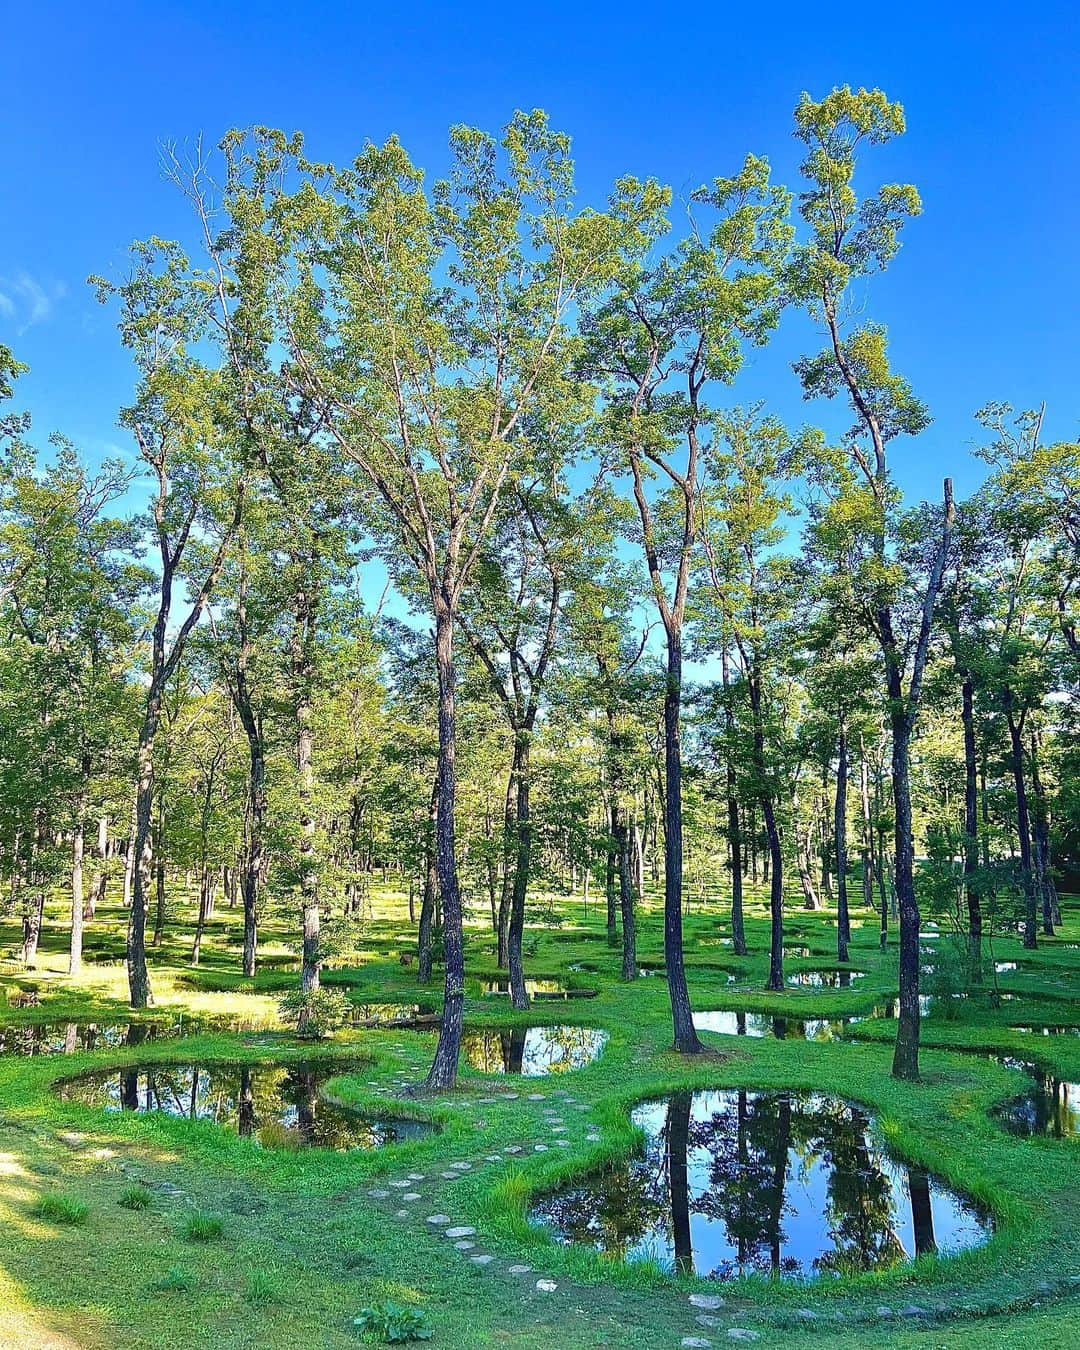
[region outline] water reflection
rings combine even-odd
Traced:
[[[70,1054],[116,1048],[124,1045],[175,1037],[184,1033],[180,1022],[168,1025],[162,1023],[142,1024],[50,1021],[35,1023],[11,1024],[0,1028],[0,1056],[29,1056],[47,1054]]]
[[[339,1150],[366,1149],[426,1136],[434,1128],[427,1122],[395,1118],[369,1119],[321,1097],[320,1086],[343,1066],[314,1062],[280,1064],[262,1063],[251,1065],[219,1064],[144,1064],[85,1075],[59,1085],[60,1097],[107,1110],[156,1111],[191,1120],[207,1120],[274,1148],[318,1147]]]
[[[399,1003],[362,1003],[352,1005],[349,1018],[350,1025],[371,1028],[426,1029],[437,1027],[441,1019],[436,1005],[428,1003],[405,1004]]]
[[[1006,1067],[1023,1071],[1031,1080],[1031,1087],[1027,1092],[995,1108],[991,1114],[1008,1133],[1023,1137],[1041,1136],[1058,1139],[1069,1138],[1080,1134],[1080,1084],[1063,1080],[1043,1070],[1033,1062],[1006,1057],[995,1057],[996,1061]]]
[[[834,970],[821,970],[801,971],[786,976],[786,984],[794,986],[842,989],[850,988],[853,981],[864,978],[865,972],[832,969]]]
[[[849,1019],[797,1019],[769,1014],[740,1012],[725,1010],[693,1012],[693,1024],[698,1030],[757,1038],[770,1037],[781,1040],[798,1039],[817,1041],[830,1041],[842,1038]]]
[[[831,1271],[848,1273],[885,1268],[929,1252],[975,1245],[989,1235],[990,1221],[920,1168],[902,1164],[885,1152],[871,1132],[871,1118],[862,1108],[837,1098],[812,1093],[730,1091],[703,1093],[683,1092],[639,1107],[632,1118],[647,1136],[641,1154],[543,1200],[531,1213],[552,1226],[560,1240],[587,1243],[619,1258],[651,1256],[673,1264],[676,1270],[722,1279],[753,1272],[805,1277]]]
[[[607,1034],[601,1030],[567,1025],[501,1029],[485,1028],[465,1029],[462,1039],[462,1053],[472,1067],[484,1073],[519,1074],[530,1078],[579,1069],[597,1058],[607,1040]]]
[[[531,999],[545,1000],[554,999],[592,998],[596,996],[596,989],[570,989],[557,980],[525,980],[526,995]],[[508,996],[510,992],[509,980],[492,981],[486,980],[480,982],[481,991],[484,996]]]

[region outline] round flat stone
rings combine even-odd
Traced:
[[[519,1154],[523,1151],[522,1146],[514,1145],[504,1147],[504,1153],[510,1155],[515,1155]]]
[[[370,1198],[377,1199],[383,1199],[388,1198],[390,1193],[388,1190],[379,1188],[371,1188],[366,1193]]]
[[[571,1147],[571,1140],[564,1138],[559,1138],[553,1141],[556,1147]]]
[[[472,1169],[472,1164],[467,1161],[459,1161],[449,1164],[449,1168],[463,1172]]]
[[[409,1201],[412,1202],[420,1199],[422,1195],[418,1192],[407,1192],[400,1197],[405,1201]]]
[[[545,1094],[541,1093],[533,1093],[528,1095],[528,1100],[533,1101],[539,1101],[546,1100]]]
[[[489,1264],[495,1259],[491,1254],[481,1254],[469,1258],[472,1263],[481,1266]]]
[[[453,1221],[451,1217],[443,1214],[438,1214],[427,1217],[426,1222],[432,1226],[445,1227],[450,1225]]]
[[[441,1177],[448,1180],[459,1179],[461,1174],[456,1171],[449,1170],[441,1173]]]
[[[549,1146],[541,1142],[534,1145],[534,1151],[539,1152],[547,1151]]]
[[[519,1099],[519,1094],[515,1092],[506,1092],[501,1094],[501,1099],[507,1101],[515,1101]]]
[[[398,1189],[406,1189],[410,1184],[406,1178],[402,1180],[393,1180],[388,1183],[391,1187]]]
[[[734,1341],[747,1342],[757,1341],[759,1338],[759,1333],[750,1329],[740,1328],[730,1328],[727,1332],[727,1338]]]
[[[515,1264],[508,1267],[508,1273],[515,1275],[522,1275],[531,1273],[532,1267],[528,1265]]]
[[[688,1350],[693,1347],[696,1350],[711,1350],[713,1342],[707,1338],[694,1336],[687,1336],[682,1338],[680,1345]]]
[[[549,1279],[540,1279],[536,1281],[536,1289],[541,1292],[554,1292],[557,1288],[557,1283]]]
[[[402,1219],[410,1217],[410,1210],[403,1208],[395,1211],[395,1217]]]
[[[407,1179],[412,1182],[419,1182],[425,1180],[425,1174],[421,1174],[413,1172],[407,1174]]]
[[[454,1243],[454,1248],[460,1251],[465,1251],[473,1249],[476,1245],[475,1242],[468,1240],[462,1240]]]
[[[455,1226],[447,1229],[445,1235],[450,1238],[465,1238],[474,1236],[476,1232],[476,1228],[469,1226]]]
[[[721,1296],[699,1293],[689,1295],[689,1302],[693,1307],[708,1311],[714,1311],[724,1306],[725,1301]]]
[[[493,1163],[500,1160],[500,1155],[496,1154],[490,1155],[485,1155],[485,1161],[489,1163]]]

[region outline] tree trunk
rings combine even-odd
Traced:
[[[630,868],[629,832],[624,813],[620,809],[616,818],[616,836],[622,929],[622,959],[621,976],[623,980],[630,981],[637,979],[635,899]]]
[[[895,887],[899,908],[899,1012],[892,1070],[893,1077],[916,1081],[919,1076],[920,1005],[919,1000],[920,959],[919,942],[920,916],[914,882],[914,846],[910,794],[910,749],[911,719],[906,711],[894,711],[892,718],[892,774],[895,811]],[[900,690],[890,688],[890,696],[895,709],[901,696]],[[890,668],[890,683],[894,677]]]
[[[508,938],[508,964],[512,1007],[518,1011],[530,1006],[525,985],[522,957],[522,943],[526,900],[531,853],[530,786],[530,728],[515,736],[515,762],[517,766],[516,813],[516,828],[517,848]]]
[[[743,862],[736,771],[734,761],[734,712],[730,705],[730,677],[727,645],[722,650],[722,675],[725,698],[725,727],[727,735],[726,764],[726,780],[731,888],[731,917],[733,952],[739,956],[747,956],[743,909]]]
[[[81,973],[84,924],[84,884],[85,820],[87,808],[87,776],[90,767],[83,760],[86,771],[82,778],[80,789],[75,802],[71,863],[71,924],[68,973],[73,976]]]
[[[1032,826],[1035,871],[1041,904],[1042,931],[1045,936],[1054,936],[1056,890],[1051,873],[1049,839],[1049,827],[1046,797],[1039,770],[1039,740],[1037,732],[1033,730],[1031,736],[1032,791],[1033,795]]]
[[[298,844],[298,867],[301,915],[302,961],[300,979],[301,993],[307,997],[320,989],[320,914],[318,894],[318,878],[315,855],[314,776],[313,753],[314,747],[313,702],[315,671],[316,601],[314,576],[306,574],[294,597],[294,625],[291,662],[294,695],[295,745],[297,772],[299,839]],[[303,1034],[310,1019],[305,1008],[298,1019],[298,1030]]]
[[[837,948],[839,961],[847,963],[849,944],[851,940],[847,890],[847,810],[848,752],[846,728],[841,722],[838,738],[838,752],[834,815],[834,845],[837,876]]]
[[[436,605],[436,659],[439,693],[438,721],[439,743],[435,856],[438,885],[442,903],[445,958],[444,1005],[435,1057],[423,1086],[430,1091],[443,1091],[454,1087],[456,1080],[463,1023],[464,975],[462,914],[455,853],[456,797],[456,675],[453,650],[454,618],[449,598],[440,593]]]
[[[684,967],[682,929],[682,774],[680,728],[682,677],[682,654],[678,634],[669,634],[664,710],[665,776],[664,809],[665,835],[665,961],[673,1022],[675,1049],[686,1054],[700,1053],[704,1048],[694,1027]]]
[[[971,980],[975,984],[982,983],[982,916],[980,896],[974,878],[979,866],[977,771],[977,752],[974,713],[974,685],[970,676],[965,676],[962,682],[962,715],[965,773],[964,856],[964,887],[968,919],[968,942]]]
[[[153,747],[160,716],[162,692],[159,683],[155,681],[151,687],[138,743],[135,845],[135,865],[131,908],[128,927],[127,964],[130,1002],[133,1009],[143,1009],[153,1003],[146,960],[145,931],[148,899],[153,878],[153,852],[151,822],[154,791]]]
[[[435,857],[435,840],[438,804],[439,781],[437,775],[432,785],[425,833],[423,890],[418,931],[418,983],[428,983],[432,977],[432,932],[437,884]]]
[[[1024,714],[1017,718],[1012,707],[1012,691],[1006,688],[1005,693],[1007,721],[1010,737],[1010,762],[1014,778],[1017,818],[1017,829],[1020,857],[1021,880],[1024,898],[1024,924],[1023,947],[1034,950],[1037,946],[1037,896],[1032,864],[1030,820],[1024,769],[1024,761],[1022,737]]]

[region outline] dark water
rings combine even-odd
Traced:
[[[743,1035],[754,1038],[772,1037],[776,1039],[800,1039],[818,1041],[832,1041],[842,1037],[848,1019],[797,1019],[760,1013],[725,1011],[694,1012],[693,1016],[694,1025],[698,1030],[733,1035]]]
[[[273,1148],[319,1147],[337,1150],[367,1149],[423,1137],[434,1129],[428,1122],[403,1119],[369,1119],[320,1097],[320,1086],[346,1066],[312,1062],[285,1065],[265,1062],[249,1066],[230,1064],[171,1064],[137,1065],[81,1076],[59,1085],[60,1097],[107,1110],[160,1111],[172,1116],[209,1121]]]
[[[811,1093],[730,1091],[681,1093],[638,1107],[632,1119],[647,1135],[642,1152],[627,1162],[601,1171],[535,1205],[531,1217],[551,1225],[560,1241],[588,1243],[606,1254],[624,1258],[652,1256],[680,1270],[719,1279],[756,1272],[805,1278],[828,1272],[854,1272],[886,1268],[926,1253],[970,1247],[984,1241],[992,1229],[989,1219],[922,1169],[889,1156],[871,1130],[872,1118],[863,1108],[838,1098]]]
[[[437,1026],[440,1019],[437,1005],[427,1003],[407,1004],[399,1003],[364,1003],[351,1005],[349,1019],[351,1025],[359,1026],[416,1029],[430,1029]]]
[[[196,1030],[194,1023],[149,1024],[103,1023],[50,1021],[49,1022],[16,1024],[0,1027],[0,1056],[28,1056],[46,1054],[69,1054],[116,1048],[120,1046],[177,1037]]]
[[[841,970],[813,970],[796,972],[787,976],[785,981],[787,985],[821,988],[845,989],[851,987],[852,982],[866,977],[864,972]]]
[[[995,1061],[1003,1066],[1024,1072],[1031,1080],[1030,1090],[992,1109],[992,1116],[1008,1133],[1022,1137],[1039,1136],[1060,1139],[1073,1137],[1080,1134],[1080,1084],[1059,1079],[1033,1062],[1012,1057],[993,1055]]]
[[[595,997],[597,991],[593,989],[569,989],[558,980],[525,980],[526,992],[529,998],[539,1000],[585,998]],[[509,996],[510,989],[509,980],[489,981],[480,981],[481,992],[485,996]]]
[[[579,1069],[597,1058],[607,1040],[607,1033],[597,1029],[560,1025],[509,1029],[465,1028],[462,1040],[462,1053],[471,1067],[486,1073],[522,1074],[527,1077],[537,1077]]]

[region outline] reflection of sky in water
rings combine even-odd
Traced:
[[[264,1063],[247,1066],[180,1064],[133,1065],[80,1076],[59,1086],[61,1097],[103,1109],[163,1113],[192,1120],[208,1121],[272,1147],[320,1147],[343,1151],[369,1148],[424,1136],[433,1130],[428,1122],[399,1119],[370,1119],[321,1097],[320,1086],[335,1074],[347,1071],[347,1066],[305,1063],[284,1066]]]
[[[1068,1138],[1080,1134],[1080,1083],[1067,1082],[1043,1073],[1034,1065],[1001,1057],[998,1061],[1006,1067],[1016,1068],[1028,1073],[1033,1080],[1029,1091],[1000,1105],[992,1114],[1009,1133],[1023,1137],[1042,1136],[1053,1138]]]
[[[740,1013],[728,1010],[713,1010],[693,1012],[693,1024],[698,1030],[730,1035],[744,1035],[752,1038],[773,1037],[777,1039],[801,1039],[823,1041],[838,1039],[843,1033],[843,1022],[839,1020],[813,1019],[804,1020],[759,1013]]]
[[[565,1025],[504,1029],[465,1029],[462,1040],[462,1052],[470,1066],[486,1073],[519,1073],[528,1078],[578,1069],[593,1061],[600,1054],[608,1035],[599,1029]]]
[[[718,1279],[754,1270],[807,1277],[824,1271],[884,1268],[929,1250],[949,1250],[980,1243],[989,1232],[989,1223],[935,1178],[890,1158],[871,1135],[868,1113],[838,1099],[814,1094],[723,1091],[680,1095],[639,1106],[632,1118],[646,1133],[645,1151],[626,1165],[611,1167],[542,1201],[532,1212],[566,1241],[588,1242],[615,1256],[656,1258]]]

